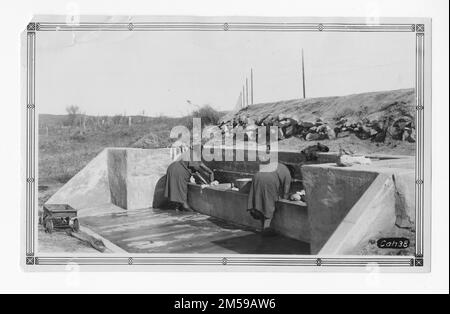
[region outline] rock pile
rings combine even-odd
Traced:
[[[363,140],[369,139],[374,142],[384,142],[387,137],[397,140],[407,141],[413,143],[416,141],[416,135],[414,122],[412,118],[404,116],[394,120],[393,119],[375,120],[370,120],[366,118],[356,122],[348,121],[347,119],[343,118],[338,121],[334,130],[340,138],[353,133],[359,138]]]
[[[279,130],[278,139],[283,139],[294,136],[301,138],[307,141],[318,141],[328,139],[332,140],[340,137],[344,137],[353,134],[363,140],[369,140],[379,143],[384,142],[387,137],[397,140],[407,141],[413,143],[415,142],[416,136],[414,120],[408,116],[402,116],[396,119],[390,118],[375,120],[371,120],[367,118],[356,120],[350,120],[346,118],[341,118],[336,121],[327,122],[318,117],[315,121],[303,121],[295,115],[289,115],[282,114],[275,116],[269,115],[253,119],[248,116],[244,117],[240,116],[233,120],[222,122],[219,126],[225,136],[231,136],[236,133],[242,132],[247,134],[248,138],[253,138],[258,127],[263,126],[278,126]]]

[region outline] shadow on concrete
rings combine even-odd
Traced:
[[[245,226],[237,225],[234,223],[228,222],[224,220],[217,218],[213,217],[209,217],[207,220],[212,223],[223,229],[232,230],[239,230],[254,231],[254,230],[250,228]]]
[[[310,247],[308,243],[303,242],[277,235],[269,236],[264,236],[259,233],[253,233],[248,235],[237,237],[233,237],[226,239],[211,242],[217,245],[240,254],[287,254],[310,255]]]
[[[155,208],[159,208],[164,207],[167,205],[168,201],[166,197],[164,195],[165,189],[166,175],[165,175],[159,179],[156,184],[155,187],[152,207]]]

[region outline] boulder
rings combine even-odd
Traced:
[[[299,124],[301,123],[301,120],[299,116],[300,115],[294,114],[292,115],[288,118],[292,118],[291,119],[296,121],[298,125]]]
[[[320,136],[318,133],[309,133],[307,134],[305,139],[308,141],[312,141],[319,140]]]
[[[322,125],[317,127],[317,132],[325,132],[327,131],[327,127],[329,126],[326,125]]]
[[[313,124],[315,123],[304,121],[300,123],[300,126],[303,128],[307,128],[307,129],[312,127],[315,125]]]
[[[380,143],[385,141],[386,135],[386,131],[381,131],[377,133],[372,139],[373,142]]]
[[[396,140],[401,140],[402,138],[403,132],[404,131],[400,129],[393,125],[388,128],[388,132],[392,138]]]
[[[336,139],[337,136],[336,133],[332,128],[328,127],[327,130],[327,137],[332,140],[335,139]]]
[[[324,132],[320,132],[322,133],[317,133],[319,136],[318,140],[323,140],[328,139],[328,134]]]
[[[355,135],[360,139],[365,140],[369,138],[370,137],[370,133],[367,133],[363,131],[358,131],[360,132],[356,132]]]
[[[340,132],[338,137],[347,137],[351,135],[351,132],[347,130],[346,131],[342,131]]]
[[[410,128],[405,128],[405,130],[402,137],[402,140],[405,141],[412,143],[415,143],[416,141],[415,134],[415,130]]]
[[[397,128],[398,129],[403,130],[407,127],[411,127],[412,123],[412,119],[409,117],[404,116],[394,121],[393,126]]]
[[[297,134],[297,126],[292,124],[288,126],[285,130],[285,135],[286,137],[290,137]]]
[[[371,164],[371,160],[370,159],[363,156],[355,156],[347,155],[343,155],[339,157],[337,164],[337,165],[341,167],[350,167],[354,165],[369,165]]]
[[[371,128],[365,125],[361,126],[361,131],[369,134],[371,133]]]

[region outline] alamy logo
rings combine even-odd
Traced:
[[[231,130],[226,127],[221,128],[217,126],[208,126],[202,129],[201,118],[193,118],[193,126],[191,131],[185,126],[175,126],[170,133],[170,138],[176,140],[171,147],[171,158],[175,159],[180,156],[185,160],[202,161],[248,161],[277,162],[278,158],[278,140],[279,128],[276,126],[262,126],[251,128],[236,128]]]

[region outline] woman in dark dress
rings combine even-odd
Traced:
[[[262,231],[268,229],[274,214],[276,201],[282,198],[287,200],[292,179],[289,169],[284,165],[280,163],[270,165],[261,164],[261,170],[254,175],[248,199],[248,209],[252,217],[261,221],[261,227]]]
[[[200,161],[192,161],[188,151],[187,154],[183,154],[179,160],[175,161],[168,167],[167,172],[165,190],[165,196],[168,200],[177,204],[179,209],[190,210],[190,208],[187,202],[187,197],[188,183],[190,183],[191,177],[202,170],[209,174],[211,181],[214,181],[214,174],[209,168]]]

